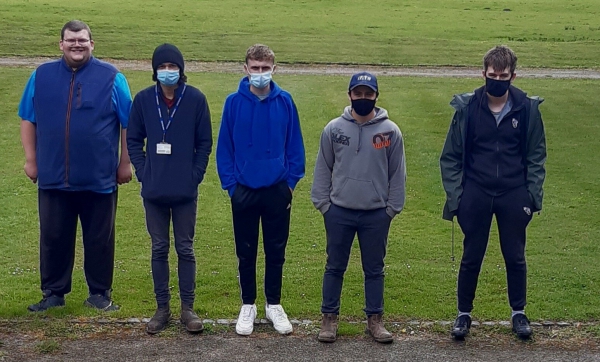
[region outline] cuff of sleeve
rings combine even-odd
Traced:
[[[329,202],[320,207],[319,210],[322,214],[324,214],[328,211],[329,211],[331,204],[330,202]]]

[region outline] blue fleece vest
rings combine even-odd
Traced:
[[[117,69],[108,63],[102,62],[92,57],[88,63],[74,72],[62,59],[43,64],[36,71],[34,98],[34,106],[36,123],[38,179],[40,189],[65,189],[81,191],[86,190],[96,191],[115,187],[119,148],[120,124],[116,113],[112,106],[112,93]]]

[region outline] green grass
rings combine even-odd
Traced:
[[[528,1],[524,0],[488,1],[476,0],[409,0],[405,1],[387,0],[365,1],[355,0],[274,0],[267,2],[256,0],[183,0],[166,3],[159,0],[136,1],[96,0],[72,3],[64,0],[4,0],[0,5],[0,56],[16,55],[21,56],[43,55],[54,56],[58,50],[59,30],[69,19],[78,18],[90,23],[96,42],[96,54],[101,57],[133,59],[150,59],[153,49],[162,42],[172,42],[180,47],[187,59],[211,61],[241,61],[248,46],[260,42],[270,45],[275,51],[279,61],[295,63],[341,63],[419,65],[480,65],[483,53],[496,44],[508,44],[517,51],[521,65],[532,67],[598,67],[600,63],[600,13],[596,0],[583,0],[568,2],[557,0]]]
[[[43,354],[52,354],[58,352],[60,349],[60,344],[56,341],[52,339],[48,340],[45,340],[40,342],[36,344],[35,349],[38,353]]]
[[[595,96],[600,82],[585,80],[518,79],[516,85],[547,100],[542,106],[548,144],[546,194],[542,215],[536,215],[528,230],[529,294],[528,313],[532,319],[588,320],[599,319],[600,303],[597,294],[600,283],[599,247],[600,229],[598,180],[600,176],[599,146],[600,130],[596,117],[600,104]],[[448,104],[453,93],[472,90],[481,83],[476,79],[449,79],[380,77],[380,105],[388,109],[390,116],[401,128],[405,137],[408,174],[406,210],[392,223],[386,266],[386,313],[388,319],[452,319],[455,314],[456,269],[461,255],[461,237],[457,227],[456,246],[457,262],[450,261],[450,224],[440,219],[444,195],[439,177],[438,158],[452,112]],[[312,205],[309,198],[312,174],[321,129],[331,119],[339,115],[347,102],[347,77],[279,75],[275,79],[293,95],[299,108],[306,148],[307,173],[296,189],[284,276],[282,301],[291,319],[317,318],[320,310],[321,284],[325,260],[325,239],[322,218]],[[27,316],[26,305],[39,299],[37,189],[22,172],[23,156],[19,140],[19,121],[16,115],[20,93],[30,73],[30,69],[0,68],[0,97],[6,101],[0,109],[0,148],[4,151],[0,160],[0,236],[0,318]],[[213,153],[205,180],[200,187],[196,243],[197,271],[196,308],[201,316],[208,318],[236,318],[240,302],[228,196],[220,189]],[[121,318],[151,316],[155,307],[150,270],[150,241],[146,232],[138,182],[133,182],[120,188],[117,227],[117,240],[114,297],[123,310],[110,315]],[[474,314],[479,319],[507,319],[509,314],[506,292],[505,274],[496,231],[493,231],[480,279]],[[213,131],[216,139],[224,97],[237,88],[238,75],[190,73],[189,83],[200,87],[207,95],[213,115]],[[364,301],[359,253],[355,244],[343,290],[341,314],[347,320],[361,320]],[[100,315],[81,305],[87,294],[82,269],[81,243],[79,240],[72,293],[67,296],[67,306],[47,314],[62,318]],[[150,72],[126,72],[133,93],[150,84]],[[178,305],[175,254],[171,253],[173,307]],[[259,256],[259,276],[263,275],[263,252]],[[265,302],[259,288],[258,306]],[[259,318],[265,313],[259,307]]]

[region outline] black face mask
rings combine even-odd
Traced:
[[[351,100],[352,109],[359,115],[362,116],[366,116],[370,114],[373,110],[376,102],[376,100],[364,99],[357,99],[355,100]]]
[[[486,92],[490,94],[491,96],[496,97],[501,97],[505,95],[509,88],[511,80],[498,80],[486,77]]]

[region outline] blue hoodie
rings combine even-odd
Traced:
[[[270,86],[271,91],[267,98],[261,101],[257,96],[251,93],[248,78],[245,77],[240,81],[238,91],[229,95],[225,101],[216,153],[217,168],[222,186],[232,196],[238,183],[254,189],[272,186],[285,180],[289,187],[294,189],[297,183],[305,175],[305,153],[297,109],[290,94],[271,81]]]

